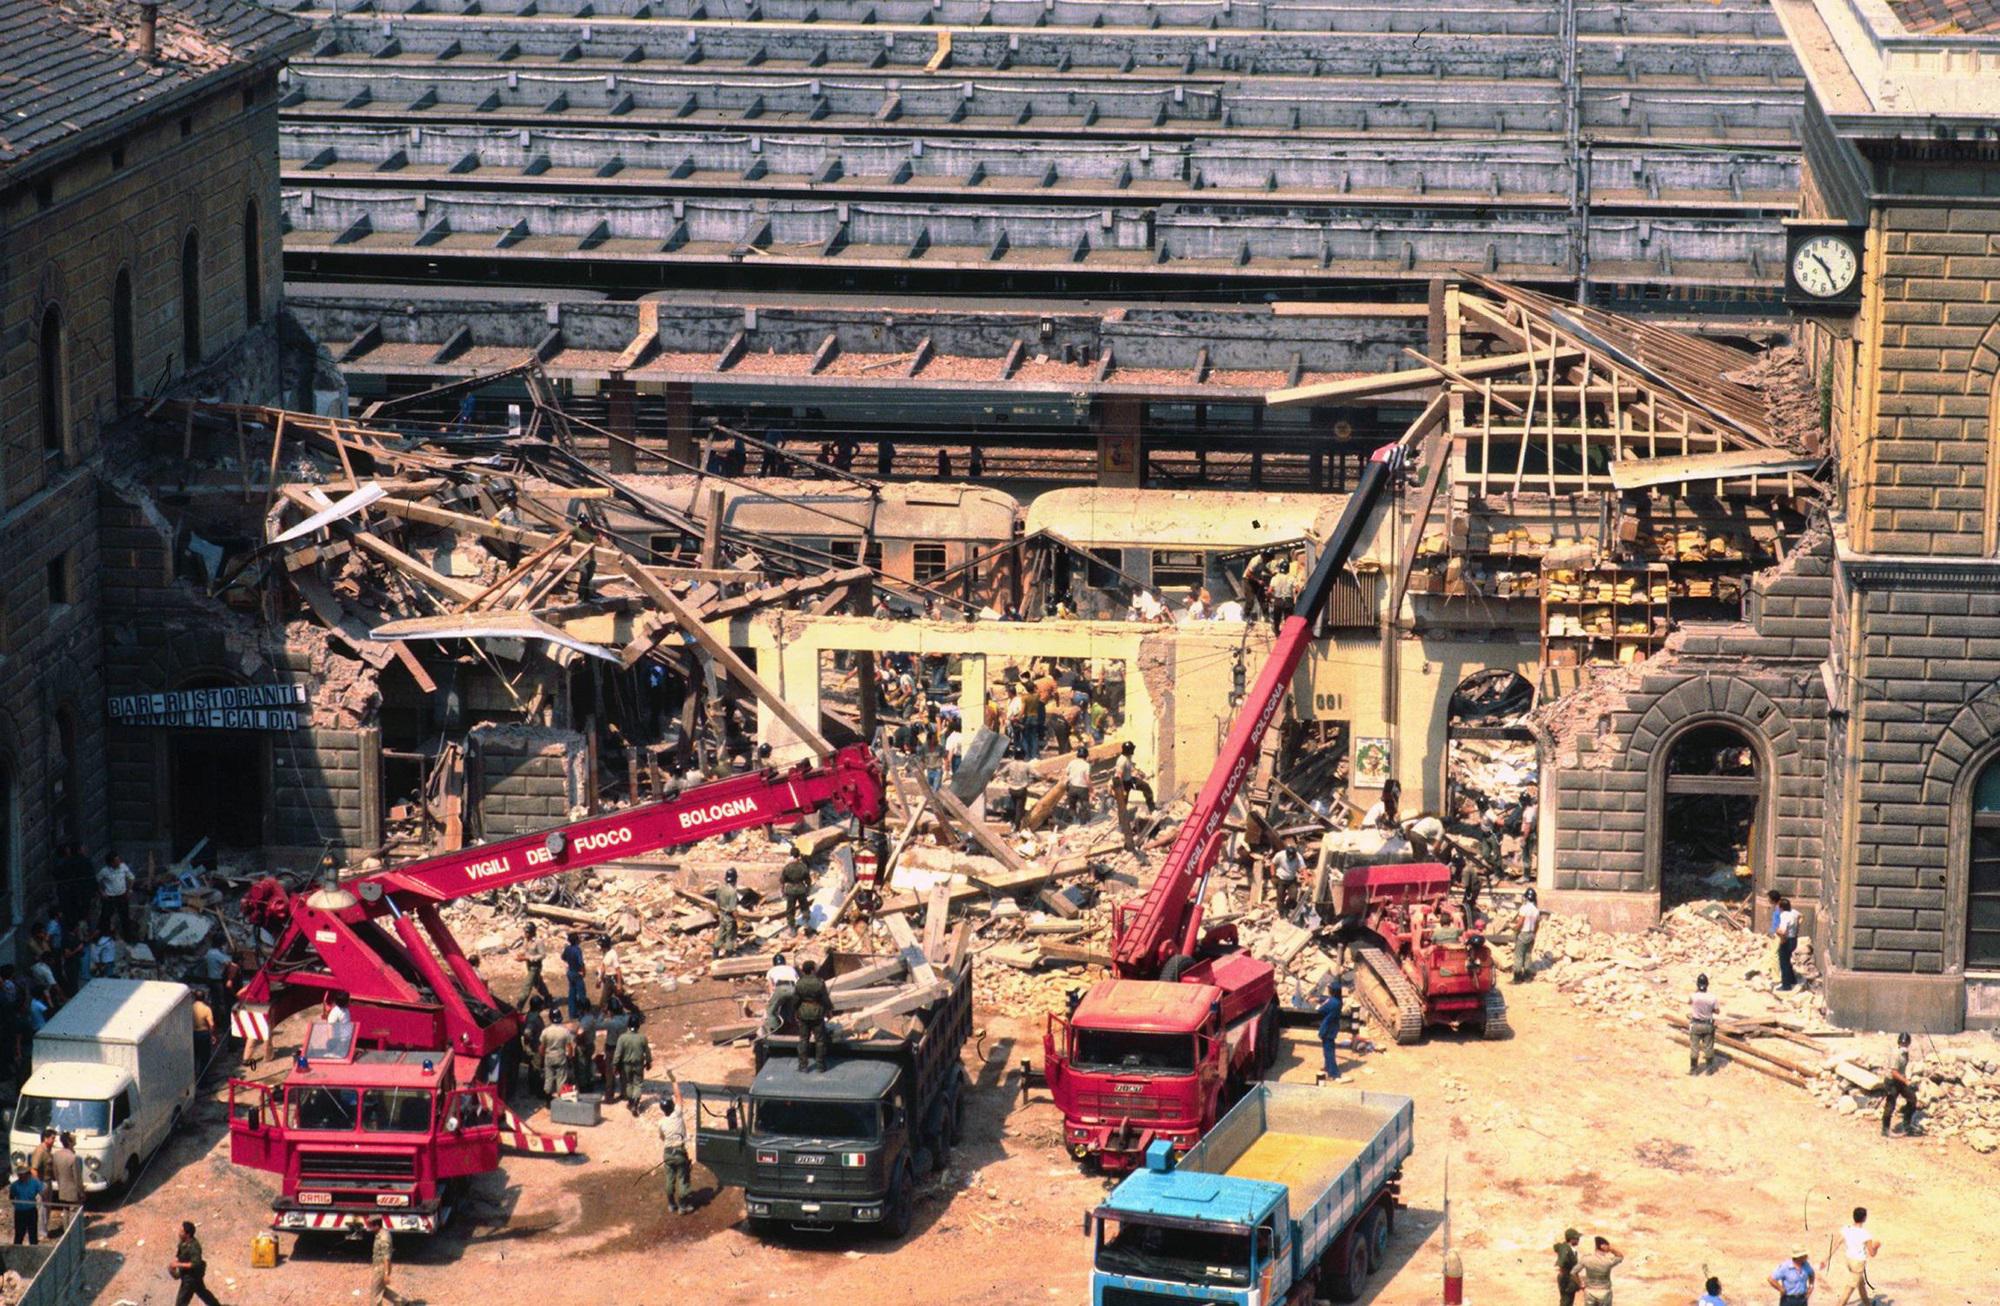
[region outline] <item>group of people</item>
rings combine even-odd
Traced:
[[[539,1074],[541,1094],[546,1103],[573,1088],[576,1092],[593,1092],[602,1084],[607,1100],[625,1100],[636,1115],[641,1107],[645,1077],[654,1064],[652,1049],[642,1030],[643,1016],[638,1010],[597,1009],[588,1003],[566,1015],[551,999],[532,998],[522,1025],[520,1049],[524,1063]]]
[[[81,1207],[85,1196],[82,1162],[75,1148],[75,1134],[46,1127],[31,1154],[16,1163],[15,1174],[9,1185],[14,1220],[13,1243],[36,1244],[51,1233],[51,1214],[56,1215],[58,1233],[72,1212]]]
[[[1809,1250],[1800,1244],[1766,1276],[1766,1286],[1777,1294],[1777,1306],[1810,1306],[1811,1298],[1822,1286],[1841,1289],[1838,1299],[1823,1298],[1820,1306],[1846,1306],[1851,1301],[1868,1306],[1874,1301],[1868,1270],[1883,1246],[1869,1228],[1867,1208],[1855,1207],[1850,1221],[1830,1243],[1816,1270]],[[1603,1236],[1594,1237],[1591,1251],[1581,1251],[1579,1230],[1568,1228],[1553,1248],[1559,1306],[1575,1306],[1580,1295],[1584,1306],[1614,1306],[1612,1273],[1625,1257]],[[1720,1276],[1707,1275],[1694,1306],[1729,1306]]]

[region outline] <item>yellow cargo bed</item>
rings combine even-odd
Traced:
[[[1227,1168],[1226,1175],[1278,1183],[1314,1202],[1320,1197],[1339,1173],[1361,1152],[1367,1141],[1267,1131]]]

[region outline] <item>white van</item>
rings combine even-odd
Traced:
[[[23,1086],[11,1122],[9,1145],[16,1166],[28,1158],[46,1128],[74,1133],[89,1193],[124,1184],[136,1175],[144,1159],[168,1137],[193,1097],[199,1072],[194,1056],[192,990],[178,983],[100,978],[89,981],[34,1037],[32,1074]]]

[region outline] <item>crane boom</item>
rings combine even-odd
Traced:
[[[1134,910],[1118,915],[1112,953],[1113,968],[1124,978],[1157,977],[1170,956],[1193,951],[1202,917],[1201,887],[1219,852],[1223,823],[1258,756],[1264,734],[1275,717],[1312,636],[1314,626],[1400,459],[1400,445],[1390,444],[1374,453],[1274,644],[1225,741],[1212,773],[1199,793],[1150,889]]]
[[[445,927],[438,908],[469,895],[806,815],[825,802],[871,826],[882,818],[885,790],[881,768],[868,747],[856,745],[838,751],[821,764],[739,775],[692,788],[674,797],[532,833],[426,858],[306,894],[288,894],[273,880],[254,888],[244,913],[258,926],[282,932],[270,955],[238,996],[273,1024],[331,991],[347,994],[363,1042],[401,1048],[447,1047],[461,1055],[483,1057],[514,1037],[515,1018],[492,993]]]

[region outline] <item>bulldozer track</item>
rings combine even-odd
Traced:
[[[1375,1020],[1389,1031],[1397,1044],[1414,1044],[1421,1038],[1424,1026],[1424,1004],[1421,996],[1391,955],[1379,947],[1359,946],[1352,951],[1357,961],[1356,987]]]
[[[1484,1039],[1493,1040],[1511,1037],[1512,1031],[1507,1015],[1505,997],[1497,986],[1485,993],[1484,1004],[1485,1012]]]

